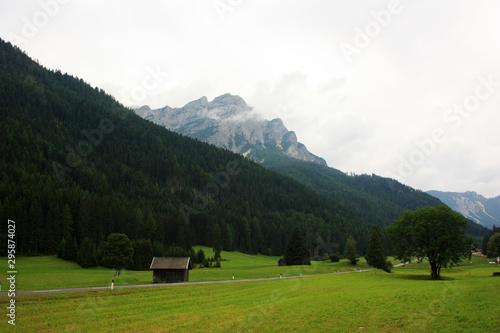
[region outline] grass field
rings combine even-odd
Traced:
[[[121,276],[114,276],[112,270],[105,268],[99,268],[83,269],[75,263],[61,260],[52,255],[43,257],[16,257],[16,266],[18,270],[16,288],[19,291],[85,287],[108,286],[113,279],[115,285],[148,284],[152,283],[152,271],[136,271],[122,270]],[[247,279],[276,277],[281,274],[285,277],[290,276],[330,273],[336,271],[345,271],[368,267],[363,258],[355,268],[344,260],[335,264],[319,262],[313,262],[311,266],[278,267],[277,262],[280,257],[272,257],[261,255],[250,255],[237,252],[222,252],[222,258],[226,260],[221,263],[222,268],[213,268],[195,269],[190,272],[190,282],[231,280],[233,275],[237,279]],[[207,256],[214,256],[211,248],[197,246],[196,250],[202,249]],[[5,283],[7,275],[0,271],[0,281]],[[8,261],[4,258],[0,258],[4,263]]]
[[[326,274],[308,277],[266,281],[128,289],[16,297],[16,329],[20,331],[35,331],[48,332],[65,330],[127,332],[135,331],[182,332],[276,332],[307,332],[311,331],[330,332],[500,332],[500,278],[492,276],[492,272],[500,270],[497,266],[489,265],[481,258],[473,258],[473,264],[465,264],[443,272],[444,281],[430,281],[428,264],[412,264],[395,270],[390,274],[377,270],[344,274]],[[232,266],[226,272],[236,271],[243,275],[253,271],[266,271],[276,275],[265,262],[276,262],[274,258],[245,255],[234,253],[229,262],[223,262],[223,266]],[[349,264],[317,263],[311,266],[289,271],[294,274],[302,269],[325,273]],[[44,281],[48,278],[41,271],[38,278]],[[37,270],[26,261],[26,269]],[[7,327],[6,317],[0,326]],[[6,297],[1,301],[4,309]],[[20,271],[23,266],[22,261],[18,266]],[[46,274],[51,274],[48,266]]]

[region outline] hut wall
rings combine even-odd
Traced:
[[[189,274],[188,270],[163,269],[156,269],[154,270],[153,271],[153,283],[166,283],[187,282],[189,279]]]

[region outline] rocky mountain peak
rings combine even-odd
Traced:
[[[248,108],[248,107],[245,101],[240,96],[236,95],[232,95],[228,93],[225,94],[215,98],[211,103],[214,107],[217,106],[226,106],[230,105],[237,106],[244,108]]]
[[[137,114],[147,119],[177,132],[215,145],[256,160],[261,163],[266,162],[262,156],[262,151],[271,151],[275,154],[283,154],[298,159],[315,163],[326,166],[325,160],[309,152],[305,146],[298,141],[295,132],[287,130],[281,119],[277,118],[270,121],[261,118],[239,95],[224,94],[209,102],[206,97],[190,102],[181,108],[171,108],[167,106],[163,108],[149,111],[146,113],[136,110]]]

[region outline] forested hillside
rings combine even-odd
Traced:
[[[266,167],[283,175],[287,175],[324,195],[333,199],[351,211],[359,218],[365,221],[385,227],[392,223],[403,214],[405,210],[412,210],[429,206],[437,206],[443,204],[439,199],[421,191],[402,184],[395,180],[374,175],[348,175],[336,169],[294,159],[268,154],[266,163],[263,163]],[[469,234],[479,240],[490,232],[489,229],[469,219],[467,230]]]
[[[290,159],[286,162],[282,159],[270,159],[265,165],[270,169],[289,176],[321,193],[334,199],[355,213],[360,218],[382,226],[387,226],[402,215],[404,211],[429,206],[437,206],[443,203],[440,200],[425,193],[402,184],[395,180],[374,175],[348,175],[338,170],[312,163]]]
[[[15,220],[18,254],[55,253],[62,238],[75,239],[79,245],[87,236],[96,248],[113,232],[125,233],[132,239],[150,239],[156,249],[176,245],[187,249],[194,244],[213,246],[213,232],[220,229],[224,250],[238,250],[250,253],[281,254],[294,226],[299,226],[311,251],[329,238],[333,247],[342,247],[349,234],[355,236],[362,254],[366,249],[370,225],[356,217],[345,207],[288,178],[277,174],[238,155],[174,133],[139,117],[98,88],[93,88],[80,79],[41,67],[18,49],[0,40],[0,154],[0,221]],[[0,232],[5,235],[7,223],[2,223]],[[5,255],[6,246],[0,250]]]

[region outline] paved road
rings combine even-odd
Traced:
[[[159,287],[164,287],[194,285],[224,283],[231,283],[248,282],[263,281],[283,279],[304,278],[302,277],[318,276],[316,275],[300,275],[302,276],[278,277],[251,279],[228,280],[218,281],[190,282],[175,283],[155,284],[134,285],[130,285],[114,286],[114,289],[136,288]],[[28,295],[45,294],[62,293],[77,292],[97,290],[110,289],[112,286],[106,286],[104,287],[88,287],[78,288],[56,289],[46,290],[24,291],[16,291],[15,295]],[[365,269],[367,270],[348,271],[344,272],[328,273],[329,274],[340,274],[353,273],[366,272],[372,269]],[[0,296],[7,296],[7,292],[1,292]]]

